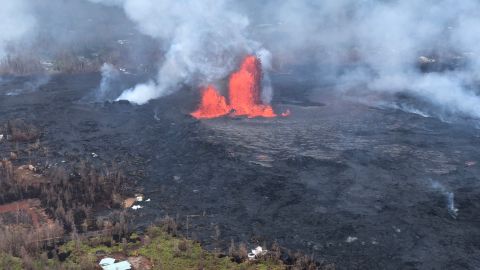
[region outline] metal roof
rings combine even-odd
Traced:
[[[115,259],[111,258],[105,258],[101,260],[99,264],[104,270],[130,270],[131,268],[131,264],[127,261],[123,261],[116,263],[115,264]]]
[[[99,263],[100,266],[104,266],[113,264],[115,263],[115,259],[113,258],[103,258]]]
[[[127,261],[123,261],[116,263],[101,267],[105,270],[130,270],[131,268],[131,264]]]

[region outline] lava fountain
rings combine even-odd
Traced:
[[[262,75],[261,64],[257,57],[250,55],[243,60],[239,70],[233,73],[230,78],[229,85],[229,104],[226,103],[225,97],[221,96],[217,90],[212,85],[203,90],[202,95],[201,102],[197,110],[191,114],[194,118],[201,119],[215,118],[229,114],[233,116],[247,116],[248,118],[259,117],[275,117],[277,116],[272,107],[261,102],[261,79]]]
[[[203,91],[201,99],[201,103],[199,107],[195,112],[191,113],[192,116],[198,119],[205,118],[214,118],[226,115],[231,111],[230,107],[228,106],[225,98],[216,90],[214,86],[210,85],[205,89]]]
[[[261,102],[260,87],[262,73],[260,61],[254,56],[247,56],[244,60],[239,70],[231,75],[229,86],[230,107],[234,110],[234,115],[252,117],[275,117],[276,115],[271,106],[262,104]]]

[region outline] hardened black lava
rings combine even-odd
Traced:
[[[428,117],[395,109],[371,106],[327,94],[318,94],[314,102],[308,100],[310,86],[288,76],[273,78],[275,91],[274,108],[278,111],[291,110],[291,116],[270,119],[222,118],[198,122],[188,114],[195,109],[198,98],[197,89],[182,89],[173,94],[141,106],[120,102],[89,103],[84,100],[99,85],[99,74],[57,75],[35,89],[20,90],[31,78],[3,80],[0,86],[0,123],[19,118],[34,124],[42,131],[41,142],[49,148],[51,163],[86,158],[98,163],[116,160],[124,165],[128,175],[151,201],[143,203],[144,208],[135,211],[136,218],[130,222],[141,228],[168,214],[178,220],[184,233],[211,248],[227,248],[232,240],[245,243],[252,248],[259,244],[277,242],[288,249],[314,255],[316,259],[333,263],[340,269],[478,269],[480,263],[480,130],[465,124],[441,122],[437,117]]]

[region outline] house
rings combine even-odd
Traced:
[[[99,264],[102,268],[104,270],[130,270],[131,268],[131,264],[127,261],[122,261],[115,263],[115,259],[111,258],[105,258],[101,260]]]

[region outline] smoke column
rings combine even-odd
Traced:
[[[185,1],[163,1],[141,0],[109,1],[94,0],[107,4],[114,4],[122,6],[130,19],[137,23],[139,30],[143,33],[157,39],[166,52],[164,61],[160,63],[158,75],[155,79],[143,84],[138,85],[131,89],[125,90],[118,99],[125,99],[138,104],[143,104],[150,100],[170,93],[180,88],[182,84],[194,83],[203,85],[224,78],[235,66],[238,55],[254,52],[262,48],[258,43],[247,38],[245,31],[249,23],[249,18],[239,13],[235,12],[230,1],[222,0],[218,1],[214,0],[198,1],[191,0]]]
[[[116,82],[118,81],[120,74],[118,70],[112,65],[107,63],[104,63],[101,69],[102,77],[100,84],[100,86],[96,92],[95,95],[97,96],[95,97],[97,101],[102,101],[110,97],[107,95],[113,90],[112,87],[114,87]]]
[[[448,191],[442,184],[436,181],[430,180],[432,188],[440,192],[444,195],[447,207],[448,213],[453,217],[451,218],[456,218],[458,214],[458,210],[455,206],[454,198],[454,194],[452,191]]]
[[[401,0],[342,0],[316,1],[312,0],[260,1],[207,0],[203,1],[130,0],[46,1],[41,3],[33,0],[3,0],[0,9],[0,59],[5,58],[12,48],[22,51],[22,45],[42,34],[48,34],[44,38],[50,42],[71,45],[87,38],[92,43],[106,36],[106,32],[97,31],[94,22],[103,25],[109,20],[108,15],[102,20],[69,21],[72,16],[60,16],[66,12],[88,16],[92,13],[104,9],[94,8],[97,4],[102,4],[116,11],[123,11],[140,32],[154,39],[163,53],[162,58],[158,63],[158,74],[145,82],[123,92],[119,97],[140,104],[173,92],[185,85],[204,87],[228,76],[239,63],[241,58],[248,54],[255,54],[261,58],[264,73],[262,101],[269,102],[273,94],[268,71],[284,67],[293,67],[308,63],[313,78],[320,84],[328,83],[339,93],[366,95],[406,93],[430,104],[445,114],[458,114],[480,119],[479,93],[480,77],[480,2],[476,0]],[[419,60],[432,59],[430,65],[436,67],[433,71],[424,72],[419,67]],[[112,30],[124,30],[124,25],[112,19]],[[33,54],[49,58],[47,54],[41,55],[38,48]],[[55,50],[57,46],[49,46],[49,50]],[[56,55],[56,51],[50,51],[49,55]],[[59,46],[58,50],[66,49]]]
[[[401,1],[355,0],[321,1],[298,0],[282,1],[244,1],[237,3],[228,0],[214,1],[192,1],[112,0],[108,1],[90,0],[96,2],[120,5],[143,33],[158,39],[166,51],[165,60],[160,64],[158,77],[153,80],[126,91],[118,98],[141,104],[176,90],[184,83],[190,83],[195,80],[205,84],[226,76],[234,67],[237,54],[257,52],[266,65],[272,55],[281,61],[292,64],[311,62],[318,71],[316,76],[320,82],[331,81],[338,90],[375,93],[394,93],[405,92],[438,106],[442,111],[480,117],[480,100],[478,93],[479,69],[480,65],[478,44],[480,40],[480,2],[473,0],[456,1],[452,0]],[[459,67],[431,73],[421,73],[418,67],[418,58],[424,55],[461,63]],[[271,101],[271,90],[268,73],[264,81],[263,101]],[[262,47],[268,48],[268,53],[261,52]]]
[[[347,90],[362,95],[368,93],[406,93],[429,102],[445,113],[458,113],[480,118],[479,82],[480,50],[478,43],[480,39],[480,19],[480,2],[473,0],[458,1],[448,0],[433,1],[395,0],[390,1],[370,0],[363,1],[347,0],[337,1],[270,1],[261,8],[262,18],[269,18],[281,24],[273,31],[264,31],[260,34],[269,42],[262,40],[274,55],[283,55],[294,54],[302,61],[314,60],[313,65],[317,67],[317,77],[321,81],[329,80],[339,90]],[[418,68],[419,56],[431,56],[434,60],[454,63],[452,67],[429,73],[422,73]]]
[[[27,36],[33,29],[35,25],[35,20],[30,11],[28,3],[26,0],[2,0],[0,7],[0,60],[6,56],[8,48],[8,46],[15,42],[19,41]]]

